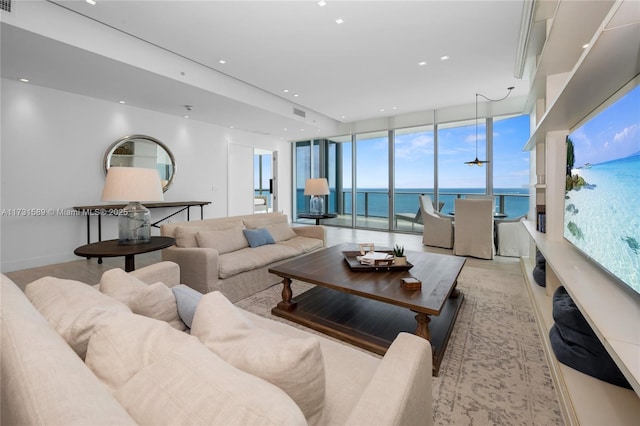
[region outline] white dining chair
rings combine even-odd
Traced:
[[[455,214],[455,231],[453,251],[455,255],[468,256],[485,259],[493,259],[495,253],[493,212],[494,208],[492,199],[458,199],[454,200]]]

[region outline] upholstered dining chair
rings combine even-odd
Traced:
[[[455,235],[453,251],[454,255],[469,256],[485,259],[493,259],[495,252],[494,242],[493,215],[494,208],[492,199],[458,199],[454,200],[455,212]]]
[[[452,248],[454,232],[453,217],[441,214],[434,209],[432,199],[427,195],[422,195],[419,197],[420,205],[420,212],[422,216],[423,230],[423,245],[445,248]]]
[[[497,253],[499,256],[514,257],[529,256],[529,236],[522,222],[526,219],[526,215],[515,217],[516,218],[495,220]]]

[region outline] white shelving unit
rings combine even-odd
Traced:
[[[566,151],[565,142],[570,129],[640,73],[640,3],[632,0],[581,2],[560,0],[547,29],[547,39],[541,53],[531,87],[532,103],[545,111],[536,111],[537,125],[524,149],[533,151],[532,158],[537,159],[536,174],[544,176],[543,183],[538,183],[538,176],[532,176],[531,193],[536,201],[532,208],[543,208],[546,213],[546,233],[539,233],[534,222],[524,223],[534,245],[541,251],[547,261],[546,274],[546,288],[537,285],[532,276],[534,246],[531,251],[532,257],[522,259],[523,272],[527,282],[554,382],[557,389],[565,421],[571,425],[640,425],[640,297],[616,281],[596,265],[591,262],[563,238],[564,184]],[[631,390],[612,385],[579,372],[558,362],[550,345],[548,332],[553,324],[552,311],[552,293],[561,285],[565,287],[592,328],[632,386]],[[573,65],[559,56],[569,41],[565,32],[558,30],[564,26],[571,26],[570,35],[576,26],[581,26],[581,32],[590,27],[589,44]],[[537,218],[533,210],[529,217]],[[585,7],[591,8],[588,13],[584,13]]]

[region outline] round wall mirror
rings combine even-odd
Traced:
[[[133,135],[123,137],[112,144],[105,153],[104,162],[104,166],[105,174],[110,167],[135,167],[156,169],[159,172],[163,188],[163,191],[167,191],[174,181],[176,170],[175,158],[167,146],[158,140],[152,137],[144,135]]]

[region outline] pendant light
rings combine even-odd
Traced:
[[[496,102],[506,99],[514,88],[513,85],[506,90],[508,90],[507,94],[503,97],[499,99],[491,99],[482,94],[478,93],[475,94],[475,136],[476,152],[476,156],[474,160],[463,163],[472,166],[476,165],[482,168],[482,165],[489,162],[488,160],[482,161],[478,159],[478,96],[481,96],[489,101]]]

